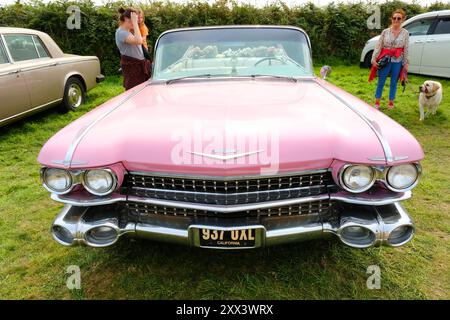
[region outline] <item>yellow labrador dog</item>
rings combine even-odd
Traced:
[[[423,121],[430,113],[434,115],[436,112],[438,107],[441,102],[442,98],[442,87],[441,83],[434,81],[426,80],[419,88],[420,93],[419,96],[420,121]],[[427,109],[425,114],[424,110],[425,106]]]

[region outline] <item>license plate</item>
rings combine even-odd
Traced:
[[[196,235],[194,240],[194,244],[201,247],[214,248],[252,248],[260,246],[261,240],[261,228],[248,228],[226,229],[198,228],[196,228]]]

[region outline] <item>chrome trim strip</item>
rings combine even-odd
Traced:
[[[48,60],[52,63],[38,66],[34,66],[17,69],[13,71],[9,71],[4,73],[0,73],[0,76],[18,73],[20,72],[24,73],[23,72],[33,71],[46,68],[53,67],[54,67],[60,64],[59,63],[50,61],[51,58],[49,57],[43,57],[45,58],[32,59],[34,61],[41,60],[39,61]],[[29,60],[26,61],[31,61],[31,59]]]
[[[335,186],[333,185],[315,185],[313,186],[291,188],[277,189],[261,191],[255,191],[227,193],[200,192],[192,191],[175,190],[165,189],[150,188],[136,187],[131,187],[131,189],[136,189],[140,191],[147,191],[163,193],[173,193],[191,195],[196,195],[213,196],[211,197],[218,196],[238,196],[242,195],[263,194],[271,193],[290,192],[304,190],[308,190],[314,188],[325,188]]]
[[[57,62],[58,65],[62,65],[76,63],[90,61],[98,61],[98,59],[97,58],[94,58],[90,59],[77,59],[66,61],[61,61]]]
[[[338,95],[326,87],[318,81],[315,82],[332,95],[361,118],[371,129],[377,137],[383,149],[387,163],[390,163],[394,161],[393,153],[388,142],[383,135],[380,129],[378,124],[374,121],[368,118],[350,104]]]
[[[15,118],[34,111],[40,109],[44,108],[53,104],[56,104],[62,101],[62,97],[61,99],[57,99],[55,100],[40,106],[27,110],[15,115],[11,116],[7,118],[3,119],[0,120],[0,124],[3,122],[5,122]]]
[[[2,73],[0,73],[0,76],[2,76],[14,74],[18,74],[21,70],[16,69],[16,70],[4,72]]]
[[[34,46],[35,50],[37,54],[38,58],[41,58],[41,56],[37,48],[36,42],[34,37],[33,35],[31,36]]]
[[[137,237],[150,238],[148,239],[164,241],[164,239],[167,241],[180,244],[189,245],[189,233],[187,229],[180,229],[163,226],[139,223],[136,223],[135,228],[135,233]]]
[[[385,159],[386,158],[379,156],[381,157],[369,157],[366,159],[373,161],[383,161],[384,163]],[[394,161],[398,161],[405,160],[409,158],[409,156],[395,156],[393,160]]]
[[[376,199],[364,197],[359,197],[356,195],[349,196],[345,196],[339,193],[330,195],[330,200],[340,201],[346,203],[357,204],[362,205],[379,206],[386,205],[409,199],[412,195],[412,191],[408,191],[403,193],[399,193],[394,196],[381,199]]]
[[[1,35],[0,36],[0,48],[4,50],[3,51],[5,54],[6,62],[1,64],[3,64],[7,65],[6,64],[10,65],[11,63],[11,62],[10,58],[6,49],[6,47],[3,43],[3,39]],[[0,75],[2,75],[1,72]]]
[[[127,197],[123,195],[113,194],[105,197],[92,197],[84,199],[79,199],[68,197],[70,196],[59,195],[52,193],[50,198],[55,201],[75,206],[80,207],[85,207],[105,205],[111,204],[119,202],[125,202]]]
[[[65,162],[65,160],[52,160],[51,162],[54,164],[58,164],[66,166],[70,165],[71,163],[75,165],[87,165],[88,163],[88,161],[79,161]]]
[[[122,101],[118,102],[116,106],[106,112],[94,120],[86,127],[82,131],[77,134],[68,149],[65,157],[64,162],[67,163],[71,164],[74,153],[77,147],[81,141],[94,126],[110,114],[116,110],[126,102],[138,94],[146,88],[149,84],[148,83],[142,87],[142,88],[131,93],[124,99]]]
[[[128,201],[141,203],[155,205],[166,206],[183,209],[214,211],[222,213],[231,213],[250,210],[254,210],[270,208],[297,204],[329,199],[329,195],[321,195],[317,196],[312,196],[300,198],[272,201],[261,202],[252,204],[232,205],[215,205],[196,203],[185,202],[177,201],[163,200],[151,198],[145,198],[133,196],[128,196]]]
[[[368,157],[367,159],[371,161],[378,161],[385,162],[385,160],[386,160],[384,156],[379,156],[377,157]]]
[[[130,174],[135,175],[165,177],[181,178],[190,179],[213,180],[227,181],[228,180],[252,179],[256,179],[260,178],[263,179],[267,178],[286,177],[298,175],[303,175],[321,173],[325,173],[331,171],[331,169],[315,169],[311,170],[288,172],[271,175],[263,175],[259,174],[251,175],[222,176],[216,176],[196,175],[175,173],[153,172],[135,171],[131,171]]]
[[[75,198],[68,195],[59,195],[52,193],[51,198],[52,200],[76,206],[80,206],[84,207],[104,205],[128,201],[151,204],[158,205],[163,205],[181,208],[188,208],[202,210],[208,210],[224,212],[234,212],[275,207],[294,204],[324,200],[334,200],[346,203],[375,206],[385,205],[409,199],[412,195],[412,191],[407,191],[403,193],[398,193],[382,198],[368,198],[361,195],[351,194],[345,194],[341,192],[330,194],[290,199],[261,202],[250,204],[236,205],[228,206],[212,205],[179,201],[165,200],[132,196],[127,196],[115,193],[108,196],[99,197],[93,196],[85,198]],[[226,211],[226,208],[231,208],[230,211]]]
[[[5,39],[4,34],[1,34],[0,36],[3,41],[4,47],[6,51],[8,58],[8,59],[10,63],[14,63],[14,59],[13,61],[12,56],[10,52]]]
[[[39,60],[42,61],[46,61],[46,60],[50,63],[43,65],[26,67],[19,70],[22,72],[34,71],[37,70],[52,67],[53,67],[59,64],[51,61],[52,58],[47,57],[43,57],[45,58],[33,59],[35,61]]]

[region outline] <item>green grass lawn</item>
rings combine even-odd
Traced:
[[[93,298],[198,299],[374,299],[382,298],[393,299],[450,299],[450,293],[450,169],[450,98],[450,80],[440,80],[444,86],[444,100],[436,116],[419,123],[417,97],[412,94],[409,88],[403,93],[399,90],[396,109],[392,111],[383,110],[415,135],[424,149],[426,157],[423,163],[423,177],[412,199],[404,204],[417,223],[417,234],[412,242],[401,248],[380,247],[363,250],[353,249],[343,245],[336,240],[308,242],[248,251],[209,251],[141,240],[136,241],[124,240],[111,248],[97,249],[85,247],[66,248],[53,241],[50,232],[51,221],[63,206],[50,200],[49,195],[40,185],[38,172],[40,168],[36,160],[40,147],[57,131],[86,112],[122,91],[120,79],[113,76],[88,94],[87,103],[77,111],[63,115],[51,110],[0,129],[0,298],[29,298],[33,299],[62,298],[89,299]],[[329,80],[366,101],[372,103],[375,84],[367,84],[368,71],[357,67],[335,66]],[[66,286],[68,265],[78,265],[81,269],[82,289],[69,291]],[[367,268],[370,264],[381,267],[381,290],[370,290],[366,288]],[[427,78],[411,75],[410,80],[415,88]]]

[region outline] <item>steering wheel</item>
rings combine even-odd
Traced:
[[[269,61],[269,65],[271,65],[271,61],[273,60],[277,60],[283,63],[283,64],[287,64],[284,61],[279,58],[275,57],[266,57],[264,58],[263,58],[255,63],[254,66],[256,66],[261,63],[268,60]]]

